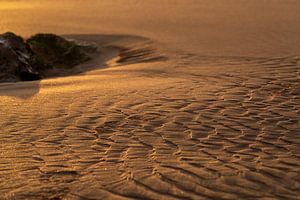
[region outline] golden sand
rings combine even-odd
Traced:
[[[250,1],[240,0],[174,0],[128,1],[55,0],[51,1],[27,0],[35,8],[0,9],[0,30],[4,32],[9,30],[25,36],[38,32],[53,32],[58,34],[95,33],[94,35],[70,35],[66,37],[98,43],[102,55],[73,70],[82,74],[51,78],[40,81],[0,84],[0,200],[31,199],[73,200],[98,199],[249,199],[300,199],[300,49],[299,2],[295,0]],[[0,6],[6,1],[0,1]]]

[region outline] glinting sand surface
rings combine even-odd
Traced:
[[[244,1],[211,1],[202,0],[196,1],[162,1],[162,8],[168,3],[172,10],[162,14],[153,2],[128,1],[123,9],[119,2],[97,1],[94,9],[105,10],[100,5],[109,5],[106,12],[98,14],[90,24],[85,24],[86,16],[78,20],[80,31],[75,28],[76,14],[65,14],[57,25],[46,20],[41,29],[34,26],[29,30],[12,25],[26,23],[39,15],[43,20],[44,8],[40,5],[48,5],[48,12],[56,10],[45,2],[30,0],[31,4],[14,10],[5,3],[1,27],[10,27],[13,32],[17,29],[25,35],[47,29],[64,34],[79,32],[110,32],[119,34],[68,35],[64,37],[94,42],[99,45],[102,53],[99,58],[76,68],[83,74],[48,79],[32,82],[0,83],[0,199],[145,199],[300,199],[300,63],[299,26],[296,11],[300,4],[296,1],[253,1],[249,4]],[[88,6],[81,0],[70,6],[82,14]],[[122,27],[116,14],[107,12],[113,9],[119,10],[121,16],[129,20]],[[136,29],[139,23],[142,28],[149,22],[149,13],[153,16],[151,31]],[[111,19],[111,24],[103,23],[104,28],[96,26],[103,16]],[[170,31],[178,25],[179,32],[166,33],[161,31],[163,22]],[[26,19],[13,18],[9,21],[18,11],[22,11]],[[32,17],[30,6],[36,6],[41,9]],[[162,20],[165,16],[174,16],[173,24]],[[62,11],[61,5],[71,3],[65,0],[57,4],[58,12]],[[126,16],[127,8],[136,4],[135,10]],[[253,17],[244,15],[242,10],[257,13]],[[150,12],[142,19],[143,8]],[[216,17],[211,14],[212,8],[218,10]],[[270,10],[264,12],[263,7],[268,5]],[[219,23],[224,16],[225,20],[223,26]],[[223,27],[224,33],[215,32]],[[59,31],[64,25],[67,31]],[[241,26],[240,21],[249,23]],[[262,17],[259,22],[257,15]],[[49,16],[57,17],[55,13]],[[236,42],[231,36],[236,36]]]

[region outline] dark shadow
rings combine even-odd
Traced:
[[[38,93],[39,93],[40,87],[40,81],[26,81],[28,82],[23,81],[22,82],[8,83],[0,83],[0,96],[9,96],[16,97],[22,99],[26,99],[30,98]]]

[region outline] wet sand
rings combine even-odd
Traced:
[[[74,200],[97,199],[274,199],[300,199],[300,121],[300,53],[298,40],[292,37],[299,27],[294,24],[286,10],[293,10],[292,1],[287,1],[291,4],[282,7],[286,16],[281,18],[276,24],[286,24],[287,32],[272,32],[273,28],[262,30],[256,27],[258,32],[263,33],[256,42],[254,34],[244,35],[246,42],[240,45],[232,40],[225,40],[231,37],[227,29],[219,47],[211,37],[198,40],[196,36],[182,38],[181,34],[174,33],[159,40],[161,35],[155,31],[137,35],[121,33],[116,28],[111,31],[119,34],[69,35],[67,37],[92,41],[101,46],[101,56],[88,64],[77,68],[82,74],[47,79],[33,82],[0,83],[0,199],[70,199]],[[124,25],[123,32],[133,32],[135,29],[128,25]],[[272,4],[272,10],[275,14],[278,8]],[[216,8],[221,9],[222,4],[216,4]],[[257,31],[249,24],[249,30]],[[233,33],[242,37],[236,29]],[[47,22],[48,29],[54,28]],[[219,23],[208,21],[210,25]],[[185,25],[186,29],[195,26]],[[24,35],[29,33],[22,29]],[[105,26],[109,31],[111,26]],[[172,44],[178,39],[178,44]],[[209,45],[208,51],[203,53]],[[199,29],[207,27],[202,25]]]

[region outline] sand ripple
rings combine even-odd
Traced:
[[[300,66],[298,57],[275,58],[211,57],[203,57],[187,54],[176,54],[173,60],[165,64],[161,62],[112,68],[81,77],[71,77],[42,81],[39,93],[32,97],[25,99],[6,96],[1,97],[0,128],[0,199],[239,199],[299,199],[300,193],[300,122]],[[123,62],[130,63],[139,57],[138,62],[148,60],[139,58],[149,51],[134,51],[136,58],[127,50]],[[30,87],[21,90],[29,91]]]

